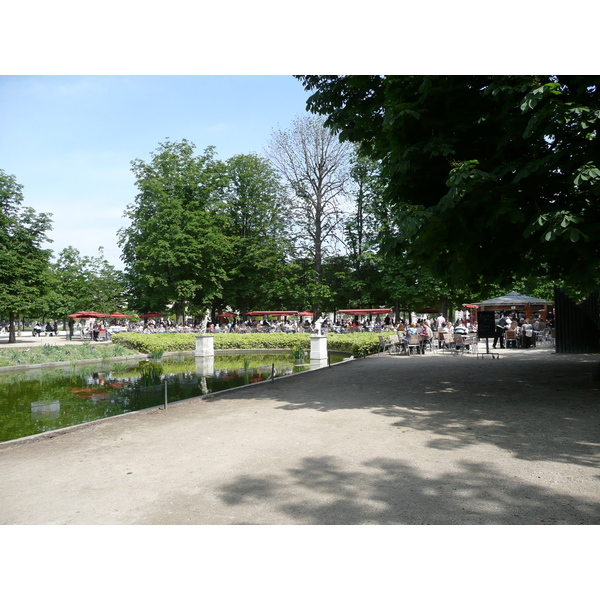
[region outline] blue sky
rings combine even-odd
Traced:
[[[275,127],[286,128],[295,116],[306,114],[305,103],[308,95],[297,80],[290,76],[4,76],[0,77],[0,169],[15,176],[24,189],[24,204],[40,212],[52,212],[54,225],[49,237],[55,241],[50,246],[57,253],[70,244],[84,255],[98,256],[98,246],[103,246],[105,258],[113,265],[122,268],[116,234],[119,228],[128,224],[122,213],[136,195],[135,180],[130,169],[132,160],[138,158],[148,160],[161,141],[188,139],[196,145],[198,153],[209,145],[216,146],[217,157],[224,160],[238,153],[261,153]]]
[[[537,6],[509,1],[501,12],[470,0],[461,7],[435,2],[435,6],[376,2],[360,13],[323,1],[288,6],[268,0],[254,5],[235,2],[222,7],[173,1],[164,11],[137,0],[126,3],[109,1],[100,8],[70,1],[33,7],[28,3],[11,3],[4,8],[3,19],[7,24],[0,39],[0,169],[15,176],[24,187],[25,206],[53,214],[52,248],[56,253],[70,244],[86,255],[96,256],[101,245],[108,261],[122,269],[115,232],[127,223],[122,213],[136,195],[130,164],[135,158],[146,159],[164,139],[193,141],[200,153],[207,145],[215,146],[220,160],[238,153],[261,152],[275,127],[286,128],[294,117],[305,113],[306,92],[289,73],[427,73],[452,74],[596,71],[596,36],[583,34],[579,10],[571,3],[567,14],[561,14],[559,40],[547,37],[558,26],[553,10],[541,15]]]

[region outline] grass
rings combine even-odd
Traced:
[[[29,348],[0,349],[0,367],[8,366],[29,365],[56,362],[70,362],[95,358],[100,359],[137,354],[133,350],[114,344],[100,346],[85,341],[82,345],[74,346],[63,346],[47,345]]]

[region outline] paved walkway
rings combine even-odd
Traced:
[[[24,331],[21,336],[16,336],[16,342],[12,344],[8,344],[9,333],[0,333],[0,348],[28,348],[36,346],[53,345],[65,345],[82,344],[84,340],[79,339],[67,340],[66,336],[68,332],[59,330],[57,336],[51,336],[53,337],[43,335],[40,337],[31,335],[31,331]],[[96,343],[111,343],[109,342],[93,342]]]
[[[0,443],[0,524],[600,524],[600,418],[599,385],[592,377],[599,356],[560,356],[548,348],[528,350],[504,350],[499,360],[437,354],[407,357],[383,354],[257,385],[170,405],[168,409],[133,413],[23,441]]]

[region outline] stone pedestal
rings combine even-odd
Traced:
[[[310,350],[310,361],[320,361],[324,359],[326,360],[328,356],[327,347],[327,337],[323,335],[311,335],[310,338],[311,343]]]
[[[310,362],[310,370],[320,369],[328,366],[329,363],[328,358],[324,358],[320,359],[311,359]]]
[[[214,336],[208,335],[198,335],[196,339],[195,357],[207,357],[214,356]]]
[[[195,355],[195,369],[197,374],[203,377],[209,377],[214,375],[214,356],[201,356]]]

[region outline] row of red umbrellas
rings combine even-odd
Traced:
[[[116,312],[111,314],[105,313],[101,313],[94,311],[81,311],[67,316],[72,319],[89,318],[130,318],[130,315],[126,315],[122,313]]]
[[[299,312],[295,311],[252,311],[244,314],[248,316],[291,316],[295,315],[302,316],[315,316],[315,313],[310,312],[306,311]],[[217,315],[218,318],[235,318],[239,315],[230,312],[226,312]]]
[[[94,311],[81,311],[67,316],[72,319],[87,318],[131,318],[131,315],[127,315],[119,312],[111,313],[112,314],[105,313],[101,313]],[[164,314],[154,313],[147,313],[149,314],[140,315],[140,318],[148,318],[161,317],[165,316]]]

